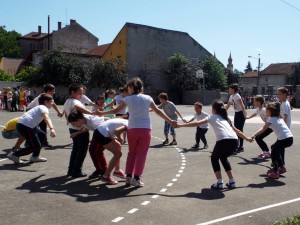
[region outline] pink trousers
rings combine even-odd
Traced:
[[[145,128],[133,128],[127,130],[127,133],[129,149],[126,164],[126,168],[125,173],[127,174],[131,174],[137,176],[142,176],[145,165],[147,155],[150,144],[151,138],[151,129]]]

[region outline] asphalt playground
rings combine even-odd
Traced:
[[[194,143],[195,128],[184,128],[176,129],[178,146],[163,146],[163,120],[151,112],[152,124],[152,139],[143,178],[145,184],[143,188],[126,187],[123,181],[117,178],[119,185],[107,185],[99,180],[90,180],[86,178],[71,179],[66,177],[67,168],[72,145],[65,119],[58,118],[54,110],[50,110],[50,115],[58,135],[54,138],[48,138],[54,148],[42,148],[41,155],[49,160],[45,163],[29,163],[29,155],[21,158],[26,162],[22,165],[16,165],[6,157],[16,140],[7,140],[0,136],[0,225],[39,225],[66,224],[107,225],[111,224],[134,225],[150,225],[154,224],[169,225],[222,224],[256,225],[272,224],[277,220],[281,220],[294,215],[300,212],[300,166],[299,162],[300,158],[300,110],[295,108],[292,112],[292,132],[294,136],[294,145],[286,150],[286,161],[287,173],[283,174],[278,180],[273,180],[266,177],[266,173],[270,166],[270,160],[258,159],[259,149],[256,143],[244,143],[245,151],[231,157],[230,160],[238,187],[235,189],[211,190],[210,186],[215,180],[210,161],[210,157],[215,141],[214,131],[210,128],[206,135],[208,142],[209,148],[196,150],[189,149]],[[261,119],[257,117],[246,121],[244,133],[249,136],[263,125]],[[0,111],[0,125],[4,125],[8,120],[23,114]],[[191,117],[194,113],[193,106],[177,106],[179,111],[187,118]],[[90,174],[95,170],[88,154],[83,167],[84,172]],[[123,155],[121,164],[124,168],[128,148],[125,144],[122,148]],[[269,146],[277,139],[272,133],[266,140]],[[211,113],[211,106],[205,106],[204,111]],[[255,111],[251,109],[246,111],[250,114]],[[228,115],[234,115],[231,108]],[[224,172],[224,182],[228,181]],[[109,160],[111,155],[106,153]]]

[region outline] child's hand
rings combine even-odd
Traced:
[[[79,134],[73,133],[71,135],[70,133],[70,138],[74,138]]]
[[[187,123],[187,120],[183,118],[182,121],[185,123]]]
[[[53,139],[56,135],[56,133],[54,129],[52,129],[54,128],[50,129],[50,135]]]

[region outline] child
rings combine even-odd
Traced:
[[[45,122],[46,121],[41,121],[41,122],[39,125],[40,129],[45,133],[46,133],[46,139],[44,145],[44,147],[48,147],[50,148],[53,146],[49,144],[47,137],[47,126]],[[43,89],[44,93],[48,94],[52,96],[55,94],[55,86],[51,84],[45,84],[43,87]],[[32,100],[28,105],[26,109],[26,111],[28,111],[35,107],[39,105],[39,97],[42,95],[39,95]],[[63,113],[59,111],[58,107],[57,106],[53,100],[53,109],[57,112],[57,116],[60,117],[64,116],[63,115]]]
[[[24,163],[19,157],[33,153],[30,158],[30,162],[45,162],[48,160],[40,156],[41,148],[45,139],[45,133],[39,129],[37,127],[42,120],[44,120],[48,126],[50,130],[50,136],[55,138],[56,134],[52,122],[49,117],[49,110],[53,103],[53,97],[48,94],[42,94],[39,99],[39,106],[37,106],[31,110],[27,112],[20,117],[16,126],[18,131],[25,139],[27,143],[27,146],[16,151],[8,154],[7,157],[11,160],[17,164]]]
[[[200,140],[202,141],[204,145],[203,149],[207,149],[208,148],[207,141],[205,135],[209,128],[209,126],[207,123],[200,126],[197,126],[196,131],[195,137],[196,143],[191,147],[198,150],[199,146]],[[195,120],[198,121],[203,119],[209,116],[210,115],[203,111],[202,112],[202,107],[203,107],[202,103],[198,102],[196,102],[195,104],[194,102],[194,107],[195,113],[193,118],[186,123],[189,123]]]
[[[185,123],[187,121],[185,120],[177,109],[175,105],[170,101],[168,101],[168,97],[167,93],[161,92],[158,97],[161,104],[157,107],[160,109],[164,109],[163,110],[165,113],[171,120],[176,121],[178,120],[178,114]],[[164,134],[166,139],[165,140],[163,143],[165,146],[166,144],[173,145],[177,145],[176,137],[176,133],[174,128],[166,121],[165,120],[164,127]],[[171,143],[169,143],[169,142],[168,136],[169,130],[171,134],[173,139]]]
[[[67,176],[72,176],[73,178],[84,177],[88,175],[82,171],[82,166],[87,153],[89,141],[89,132],[83,132],[72,138],[73,142],[72,152],[71,152]],[[93,112],[85,108],[84,106],[80,101],[83,95],[84,89],[84,85],[74,83],[69,86],[69,99],[67,99],[64,105],[64,111],[66,120],[68,121],[68,117],[71,112],[75,111],[79,111],[83,113],[88,114],[96,115],[98,113],[95,111]],[[69,124],[69,130],[70,134],[77,132],[80,128],[75,127]]]
[[[286,172],[284,161],[284,154],[285,148],[290,147],[293,143],[293,136],[287,125],[284,120],[280,118],[280,103],[269,103],[266,108],[266,115],[268,118],[264,126],[258,130],[255,134],[252,135],[252,139],[263,133],[269,126],[273,130],[277,137],[277,141],[271,146],[271,157],[272,159],[273,171],[267,173],[269,178],[278,179],[279,175]]]
[[[18,104],[19,111],[23,112],[24,110],[24,104],[26,107],[27,103],[26,98],[26,93],[23,88],[24,87],[20,87],[19,98],[19,106]]]
[[[109,89],[111,90],[107,90],[105,93],[105,105],[107,105],[112,102],[113,102],[114,98],[115,98],[116,94],[115,90]],[[114,118],[116,116],[113,114],[106,114],[106,117],[110,118]],[[112,104],[111,106],[105,108],[104,111],[106,111],[110,110],[114,108]]]
[[[239,96],[238,90],[239,92],[239,88],[238,84],[231,84],[229,87],[229,94],[231,95],[228,102],[226,106],[226,110],[228,110],[231,105],[233,105],[235,111],[234,120],[234,128],[235,126],[238,130],[243,131],[243,129],[247,115],[245,107],[240,95]],[[237,150],[236,148],[236,153],[244,151],[243,142],[243,138],[240,138],[239,136],[239,144]]]
[[[94,106],[92,108],[93,111],[99,109],[101,111],[103,111],[105,107],[105,97],[103,95],[99,95],[96,101]]]
[[[208,123],[212,126],[215,133],[217,142],[214,147],[211,157],[211,161],[214,172],[217,179],[217,182],[210,186],[213,189],[223,189],[223,183],[222,176],[220,168],[219,160],[220,160],[228,176],[229,182],[225,185],[229,188],[235,188],[236,184],[232,174],[231,166],[227,158],[234,152],[238,145],[238,139],[237,135],[244,138],[248,141],[252,141],[252,139],[246,137],[242,132],[231,126],[231,123],[228,118],[227,112],[222,101],[215,101],[212,105],[212,116],[209,116],[199,121],[183,124],[178,124],[177,127],[192,127],[199,126],[203,124]],[[223,147],[226,146],[226,148]]]
[[[3,138],[8,139],[13,139],[18,138],[17,142],[16,143],[12,149],[12,153],[13,152],[19,149],[21,144],[25,141],[25,140],[22,135],[18,132],[16,126],[18,121],[20,117],[16,117],[8,121],[5,125],[2,131],[2,134]]]
[[[255,140],[263,152],[258,155],[258,158],[267,159],[267,158],[271,158],[271,154],[267,145],[263,140],[266,137],[274,131],[271,128],[267,128],[264,132],[259,135],[255,137]],[[252,116],[247,116],[246,119],[250,119],[258,115],[260,116],[264,123],[267,119],[266,114],[266,110],[264,106],[263,108],[264,103],[264,99],[263,96],[259,95],[258,95],[254,97],[254,105],[256,108],[256,112],[251,115]]]

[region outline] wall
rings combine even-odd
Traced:
[[[196,102],[200,102],[205,105],[210,105],[214,100],[219,99],[221,98],[220,91],[218,90],[212,90],[214,91],[206,90],[194,90],[192,91],[184,91],[183,94],[183,104],[192,105]]]

